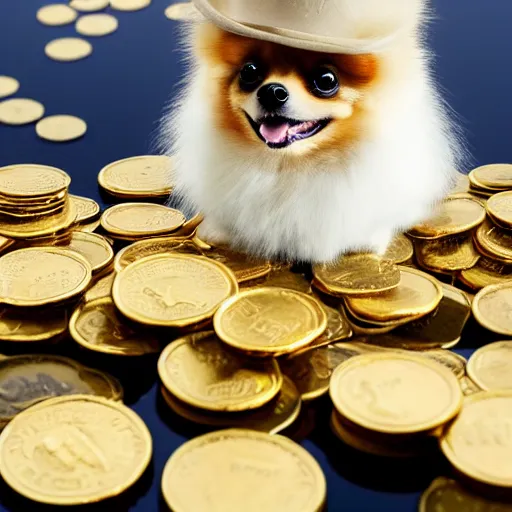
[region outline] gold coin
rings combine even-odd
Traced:
[[[22,125],[32,123],[40,119],[44,114],[45,109],[43,105],[35,100],[24,98],[12,98],[0,102],[0,123],[12,125]]]
[[[20,85],[18,81],[14,78],[9,76],[0,75],[0,98],[6,97],[16,93],[19,89]]]
[[[135,11],[140,10],[150,5],[151,0],[110,0],[110,4],[112,8],[117,10],[124,11]]]
[[[426,314],[434,310],[441,301],[443,294],[440,284],[435,278],[423,272],[407,267],[400,267],[401,278],[399,286],[392,290],[365,297],[346,297],[345,300],[348,307],[358,315],[371,321],[389,321],[401,319],[405,317]]]
[[[110,3],[110,0],[71,0],[69,4],[72,8],[81,12],[92,12],[102,10],[108,7]]]
[[[477,180],[477,182],[485,187],[500,189],[505,189],[512,188],[512,165],[508,164],[492,164],[479,167],[470,172],[470,176]]]
[[[152,439],[147,427],[137,414],[127,407],[111,400],[87,395],[73,395],[68,397],[53,398],[24,411],[11,421],[0,436],[0,468],[6,483],[20,494],[34,501],[56,505],[75,505],[96,502],[120,494],[138,480],[148,465],[151,458],[152,448]]]
[[[75,231],[71,233],[71,238],[70,243],[65,247],[83,256],[88,261],[91,266],[93,273],[99,273],[113,262],[114,254],[112,247],[104,237],[98,234]]]
[[[503,502],[474,494],[472,492],[453,480],[441,477],[434,480],[430,486],[422,495],[419,507],[419,512],[512,512],[512,504]]]
[[[311,282],[302,274],[294,272],[287,269],[273,269],[267,276],[264,282],[264,286],[269,287],[273,287],[284,288],[293,290],[304,293],[311,293]],[[248,283],[250,287],[253,284]]]
[[[77,33],[86,36],[104,36],[112,33],[116,31],[118,27],[118,20],[112,15],[104,13],[97,14],[93,14],[81,16],[76,23],[75,28]]]
[[[495,225],[491,221],[486,221],[475,231],[475,241],[479,250],[493,259],[496,259],[505,263],[512,264],[512,233]]]
[[[0,215],[0,234],[12,238],[25,240],[54,234],[71,226],[76,218],[76,212],[72,204],[67,202],[62,210],[52,215],[47,216],[43,215],[25,218],[14,219],[14,218]]]
[[[282,436],[240,429],[230,429],[207,434],[189,441],[176,450],[166,464],[162,478],[162,491],[168,506],[175,512],[193,512],[211,510],[221,510],[225,512],[233,512],[243,510],[274,512],[319,512],[324,504],[326,492],[325,478],[320,467],[313,457],[301,446]]]
[[[11,342],[38,342],[52,339],[66,332],[68,325],[68,315],[66,309],[57,307],[45,308],[28,311],[24,308],[12,307],[2,307],[0,310],[0,340]]]
[[[137,332],[130,328],[117,312],[110,297],[104,297],[82,303],[72,314],[69,325],[70,334],[75,341],[87,349],[103,353],[127,356],[138,356],[157,352],[161,349],[158,339],[146,332]]]
[[[254,410],[241,412],[216,413],[190,406],[178,399],[162,385],[161,392],[166,402],[172,411],[188,421],[198,424],[218,428],[244,428],[275,434],[285,429],[293,423],[299,415],[301,407],[301,400],[300,395],[294,383],[284,376],[282,387],[277,397],[267,404]]]
[[[250,352],[256,355],[283,354],[292,352],[307,345],[324,332],[327,325],[327,315],[318,300],[311,296],[292,290],[281,288],[264,287],[244,291],[230,298],[223,303],[214,315],[214,327],[217,334],[224,342],[238,349]]]
[[[217,262],[198,256],[191,256],[172,253],[146,257],[130,265],[116,276],[112,292],[115,304],[124,315],[131,319],[143,324],[173,327],[182,327],[195,324],[212,317],[214,313],[222,302],[238,291],[236,279],[230,270]]]
[[[449,194],[451,196],[458,194],[463,194],[469,192],[470,184],[468,176],[464,174],[457,172],[456,174],[456,178],[454,181],[453,186]]]
[[[78,16],[76,11],[70,6],[63,4],[50,4],[42,7],[37,11],[36,16],[37,20],[44,25],[55,26],[62,26],[73,22]]]
[[[9,217],[15,217],[14,220],[22,218],[56,214],[62,211],[62,210],[66,204],[66,200],[60,200],[54,204],[43,206],[24,206],[12,207],[0,206],[0,214]]]
[[[171,193],[172,188],[171,175],[173,167],[172,159],[165,156],[147,155],[123,159],[109,164],[102,169],[98,176],[98,181],[101,187],[111,194],[117,196],[125,198],[136,198],[152,196],[166,196]]]
[[[38,306],[63,301],[79,294],[87,287],[91,279],[91,268],[88,262],[80,255],[68,250],[50,247],[42,248],[29,248],[17,250],[6,254],[0,257],[0,303],[18,306]]]
[[[453,466],[459,471],[472,479],[492,486],[510,488],[512,484],[512,446],[507,442],[509,427],[512,421],[512,391],[498,390],[477,393],[465,398],[463,407],[457,418],[449,425],[442,438],[440,445],[443,452]]]
[[[477,386],[469,377],[465,376],[464,376],[459,379],[460,386],[464,396],[470,396],[476,393],[478,393],[482,391],[482,389]]]
[[[457,378],[448,370],[439,364],[418,356],[400,353],[369,353],[349,360],[338,367],[331,376],[330,395],[338,412],[349,421],[366,429],[389,434],[409,434],[429,431],[447,422],[457,414],[462,404],[462,394]]]
[[[386,250],[382,257],[385,260],[391,261],[396,264],[404,263],[412,258],[414,253],[414,248],[412,243],[410,239],[403,234],[400,234],[395,236]]]
[[[467,368],[467,373],[470,378],[477,386],[483,390],[512,389],[512,341],[498,341],[481,347],[475,351],[469,360]]]
[[[486,208],[489,215],[501,225],[507,228],[512,228],[512,191],[506,191],[494,195],[487,201]]]
[[[84,366],[79,363],[64,357],[48,354],[44,355],[21,355],[8,357],[0,361],[0,415],[0,423],[5,423],[11,420],[19,413],[39,402],[58,396],[77,394],[87,394],[99,396],[118,401],[122,400],[123,390],[119,382],[112,376]]]
[[[460,272],[459,277],[460,281],[473,290],[477,291],[486,286],[503,283],[512,280],[512,265],[506,265],[492,260],[488,258],[482,257],[476,266],[470,269],[464,270]]]
[[[93,220],[99,215],[100,211],[99,204],[95,201],[89,198],[74,195],[70,194],[69,199],[74,206],[77,213],[76,223],[84,223],[89,222]]]
[[[84,296],[85,302],[90,302],[96,299],[103,298],[110,298],[113,284],[116,274],[115,272],[112,272],[94,282],[86,292]]]
[[[313,273],[316,280],[330,293],[338,295],[342,294],[353,295],[365,294],[390,290],[398,286],[400,281],[400,272],[395,264],[374,254],[362,253],[364,254],[353,254],[342,256],[335,264],[318,264],[313,266]]]
[[[481,289],[476,295],[473,301],[472,306],[473,314],[478,322],[485,328],[496,333],[508,336],[512,336],[512,281],[501,284],[488,286]]]
[[[73,230],[92,233],[93,232],[100,227],[100,221],[98,218],[98,220],[87,223],[81,224],[77,224],[73,226],[72,227]]]
[[[13,240],[0,236],[0,253],[12,245],[14,242]]]
[[[200,13],[192,2],[179,2],[169,5],[165,10],[165,15],[168,19],[175,20],[191,21],[196,19],[200,19],[201,17]]]
[[[29,198],[57,194],[67,189],[71,181],[69,175],[60,169],[43,165],[29,164],[20,164],[0,167],[0,194],[15,198]]]
[[[187,336],[168,345],[161,355],[158,364],[158,372],[165,387],[178,398],[190,405],[212,411],[240,411],[258,408],[273,399],[279,391],[282,384],[282,376],[276,361],[272,359],[262,361],[252,359],[247,356],[230,352],[212,332],[203,333]]]
[[[80,38],[69,37],[63,38],[56,39],[48,43],[45,47],[45,54],[50,58],[54,60],[66,62],[79,60],[88,56],[92,53],[93,49],[92,45],[87,41]]]
[[[416,244],[416,255],[418,263],[423,267],[430,271],[444,273],[471,268],[476,265],[480,257],[473,244],[472,235],[452,236],[431,240],[418,240]]]
[[[184,216],[180,211],[162,205],[151,203],[123,203],[108,208],[103,214],[101,218],[101,225],[109,234],[134,237],[145,236],[155,236],[167,233],[171,233],[180,227],[186,221]]]
[[[465,198],[449,198],[439,205],[435,216],[423,223],[412,228],[409,232],[413,237],[420,238],[435,239],[450,235],[462,233],[470,230],[482,223],[485,218],[485,208],[476,200]]]
[[[65,142],[77,139],[83,136],[87,129],[86,123],[81,119],[77,117],[69,115],[53,115],[41,119],[36,125],[36,132],[39,137],[46,140],[56,142]]]

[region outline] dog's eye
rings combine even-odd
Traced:
[[[326,98],[334,96],[337,92],[339,88],[339,82],[337,77],[335,73],[331,69],[323,67],[324,68],[320,68],[313,73],[312,80],[312,91],[316,96]]]
[[[242,68],[240,72],[240,84],[241,88],[247,91],[254,90],[263,80],[263,71],[257,63],[253,62],[247,62]]]

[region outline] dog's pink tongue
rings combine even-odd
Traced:
[[[284,123],[280,125],[276,125],[270,126],[263,123],[260,127],[260,133],[263,138],[268,142],[273,143],[280,143],[286,141],[288,131],[290,127],[289,123]]]

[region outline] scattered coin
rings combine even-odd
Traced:
[[[36,17],[39,22],[45,25],[54,26],[59,26],[72,23],[78,16],[76,11],[71,7],[65,4],[52,4],[41,7],[37,12]]]
[[[512,389],[512,341],[498,341],[481,347],[475,351],[469,360],[467,368],[468,375],[475,384],[483,390]]]
[[[72,226],[72,229],[84,232],[93,232],[100,227],[100,221],[99,219],[94,221],[82,224],[77,223],[76,225]]]
[[[122,203],[106,209],[101,218],[101,224],[104,230],[110,234],[131,237],[156,236],[174,232],[185,222],[185,217],[180,211],[162,205],[151,203]]]
[[[83,136],[87,129],[86,123],[81,119],[77,117],[69,115],[54,115],[41,119],[36,125],[36,132],[39,137],[46,140],[56,142],[64,142],[74,140]]]
[[[400,280],[400,270],[391,261],[385,260],[375,254],[352,254],[341,257],[336,263],[316,265],[313,268],[314,277],[322,286],[322,290],[338,295],[342,294],[355,295],[386,291],[398,287]]]
[[[20,85],[18,81],[14,78],[9,76],[0,75],[0,98],[6,97],[16,93],[19,89]]]
[[[413,228],[409,233],[416,238],[434,239],[465,232],[470,230],[482,223],[485,218],[485,208],[476,200],[465,198],[448,198],[439,207],[435,216],[428,221]]]
[[[311,283],[304,275],[304,274],[293,272],[287,269],[272,269],[264,281],[264,286],[269,287],[274,287],[285,288],[308,294],[311,293]],[[253,286],[250,282],[248,286]]]
[[[31,198],[39,196],[44,196],[56,194],[67,189],[71,181],[69,175],[59,169],[43,165],[24,164],[5,166],[0,168],[0,195],[18,198]]]
[[[116,273],[112,272],[103,277],[99,277],[91,286],[86,292],[84,296],[84,300],[86,303],[91,302],[96,299],[103,298],[111,298],[111,293]]]
[[[150,5],[151,0],[110,0],[110,4],[112,8],[117,10],[124,11],[135,11],[140,10]]]
[[[202,409],[229,412],[251,410],[266,404],[278,394],[282,384],[282,376],[276,361],[272,359],[266,360],[255,360],[243,355],[231,353],[213,333],[208,332],[188,336],[170,343],[161,354],[158,365],[158,371],[164,385],[168,391],[187,404]]]
[[[118,20],[112,15],[104,13],[97,14],[93,14],[81,16],[76,23],[75,28],[77,33],[86,36],[104,36],[112,33],[116,31],[118,27]]]
[[[497,262],[485,257],[481,257],[477,265],[473,268],[461,271],[459,275],[460,281],[473,290],[477,291],[486,286],[503,283],[512,280],[512,265],[507,265]]]
[[[394,237],[383,256],[381,257],[385,260],[389,260],[396,264],[404,263],[412,258],[414,254],[414,248],[412,243],[410,239],[403,234],[399,234]]]
[[[210,319],[222,302],[239,290],[234,275],[227,267],[203,257],[169,253],[143,258],[130,265],[116,276],[112,292],[115,304],[124,315],[139,323],[172,327],[182,327]]]
[[[88,56],[92,53],[93,49],[92,45],[85,39],[68,37],[70,38],[62,38],[56,39],[48,43],[45,47],[45,54],[53,60],[67,62],[79,60]]]
[[[51,247],[31,248],[17,250],[6,254],[0,257],[0,274],[3,278],[0,282],[0,303],[18,306],[37,306],[64,301],[83,292],[91,280],[91,268],[88,262],[80,255],[68,250]]]
[[[477,249],[492,259],[500,261],[506,264],[512,264],[512,233],[498,226],[487,220],[477,229],[474,236]]]
[[[40,119],[44,114],[44,106],[35,100],[23,98],[12,98],[0,102],[0,123],[12,125],[22,125],[32,123]]]
[[[169,19],[173,20],[190,21],[198,19],[201,19],[201,15],[193,3],[194,2],[179,2],[169,5],[165,10],[165,16]]]
[[[156,337],[146,332],[138,332],[128,326],[118,314],[110,297],[103,297],[80,304],[71,317],[69,327],[72,338],[85,348],[98,352],[126,356],[137,356],[159,352],[160,344]]]
[[[401,278],[399,286],[392,290],[378,294],[360,297],[345,296],[346,305],[355,313],[368,320],[387,321],[400,319],[404,317],[430,313],[437,307],[443,296],[442,289],[436,279],[425,273],[406,267],[400,267]]]
[[[240,429],[232,429],[207,434],[189,441],[176,450],[166,464],[162,478],[162,491],[168,506],[173,510],[183,512],[205,510],[239,511],[244,510],[274,512],[311,512],[321,510],[326,497],[326,483],[321,468],[315,460],[304,448],[285,437]],[[183,471],[184,466],[190,470]]]
[[[78,11],[83,12],[92,12],[102,10],[106,8],[110,5],[110,0],[71,0],[69,4],[72,8]]]
[[[492,164],[479,167],[471,171],[470,175],[474,180],[475,178],[480,186],[501,190],[512,188],[512,165],[508,164]]]
[[[101,272],[113,262],[114,254],[112,247],[104,237],[98,234],[75,231],[71,235],[70,243],[66,247],[75,252],[83,256],[89,263],[92,269],[93,274]]]
[[[433,430],[453,418],[459,412],[462,402],[462,394],[457,378],[448,370],[439,364],[414,355],[393,353],[369,353],[349,360],[338,367],[332,375],[330,386],[330,395],[338,412],[351,422],[371,431],[392,434],[409,434]]]
[[[327,324],[327,317],[325,311],[314,297],[292,290],[281,288],[264,287],[256,289],[243,291],[227,300],[223,303],[214,315],[214,327],[217,334],[224,342],[237,349],[246,351],[256,355],[282,355],[306,346],[325,331]]]
[[[509,229],[512,228],[512,191],[506,191],[494,195],[488,200],[486,205],[487,211],[491,218],[496,221],[502,226]]]
[[[500,334],[508,336],[512,336],[512,281],[496,285],[487,286],[481,289],[476,295],[472,304],[472,310],[476,319],[482,326],[491,331]]]
[[[0,469],[7,484],[22,495],[34,501],[55,505],[80,505],[99,501],[120,494],[138,480],[148,465],[151,457],[152,449],[151,435],[143,421],[129,408],[114,401],[88,395],[74,395],[50,399],[34,406],[16,416],[7,426],[0,437]],[[77,488],[76,481],[85,482]]]
[[[140,198],[152,196],[158,197],[169,195],[172,189],[171,181],[172,161],[169,157],[154,155],[147,155],[128,158],[111,163],[103,168],[98,175],[98,181],[101,187],[111,194],[123,198]]]
[[[49,355],[20,355],[8,357],[0,361],[0,428],[14,418],[18,413],[39,402],[58,396],[77,394],[89,394],[99,396],[118,401],[122,400],[123,390],[119,382],[114,377],[94,369],[88,368],[77,362],[63,356]]]
[[[465,398],[463,408],[457,417],[447,428],[441,440],[440,446],[444,454],[454,467],[463,474],[475,480],[491,486],[511,488],[512,484],[512,446],[502,439],[507,439],[509,429],[512,419],[512,391],[485,391],[471,395]]]
[[[78,223],[86,223],[92,221],[98,217],[100,213],[100,208],[99,204],[95,201],[89,198],[73,195],[69,194],[69,198],[75,209],[77,213],[77,216],[75,222]]]

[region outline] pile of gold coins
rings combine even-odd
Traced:
[[[102,169],[97,180],[103,192],[118,203],[102,212],[94,200],[68,194],[70,180],[65,171],[37,164],[0,167],[0,341],[27,345],[24,355],[0,357],[0,366],[9,369],[0,380],[0,472],[9,486],[28,498],[50,504],[86,504],[120,493],[141,477],[151,457],[151,436],[140,419],[122,403],[123,391],[116,378],[60,356],[28,354],[30,343],[44,344],[75,343],[93,352],[128,357],[159,354],[157,367],[163,400],[172,419],[206,432],[181,447],[170,457],[161,480],[164,497],[172,510],[205,510],[211,502],[220,510],[241,510],[248,501],[254,509],[319,511],[326,499],[326,480],[313,457],[289,439],[312,401],[332,399],[331,429],[340,441],[356,450],[377,456],[402,458],[423,457],[439,447],[464,482],[468,480],[498,490],[512,486],[512,449],[508,439],[512,408],[512,340],[485,344],[468,361],[448,349],[457,345],[471,313],[487,330],[507,336],[512,331],[512,278],[508,281],[508,225],[512,204],[507,187],[512,188],[512,166],[489,166],[472,171],[440,206],[436,217],[395,238],[385,254],[346,254],[334,264],[305,267],[253,258],[223,246],[213,246],[198,236],[202,216],[187,217],[180,211],[162,204],[172,192],[170,176],[173,158],[147,155],[116,161]],[[428,490],[421,503],[437,499],[441,489],[454,490],[455,482],[441,479]],[[35,460],[23,447],[26,441],[48,455]],[[84,489],[73,488],[77,476],[86,475],[90,484]],[[246,469],[238,454],[245,453],[254,465]],[[230,485],[231,472],[240,465],[236,486]],[[88,461],[87,473],[78,459]]]

